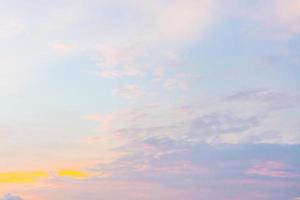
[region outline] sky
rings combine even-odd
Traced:
[[[42,1],[0,0],[0,187],[0,200],[178,200],[300,200],[300,0],[60,0]]]

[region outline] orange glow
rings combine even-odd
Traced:
[[[30,172],[12,172],[0,173],[0,183],[34,183],[42,179],[45,179],[49,177],[48,173],[41,171],[34,171]]]
[[[85,172],[77,170],[72,170],[66,169],[64,170],[60,170],[58,173],[59,176],[64,177],[70,177],[80,179],[88,178],[89,176],[89,174]]]

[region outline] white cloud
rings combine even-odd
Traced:
[[[24,25],[20,20],[11,18],[6,19],[1,16],[0,17],[0,39],[3,40],[7,39],[11,39],[21,34],[24,29]]]

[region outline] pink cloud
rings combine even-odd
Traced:
[[[161,78],[164,74],[165,73],[165,69],[163,68],[155,68],[153,71],[153,75],[157,78]]]
[[[272,31],[276,36],[280,36],[281,38],[285,38],[293,36],[300,32],[300,11],[299,13],[300,7],[300,0],[294,0],[290,1],[286,0],[276,0],[272,1],[262,1],[254,5],[249,11],[248,8],[244,11],[242,15],[245,15],[256,22],[261,23],[263,26],[264,31],[266,28]]]
[[[209,171],[208,169],[199,165],[196,165],[189,161],[176,161],[172,163],[164,164],[155,164],[145,161],[135,166],[137,171],[148,171],[165,174],[170,174],[168,173],[175,174],[180,174],[193,173],[197,174],[201,173],[208,173]]]
[[[55,50],[61,53],[66,54],[72,53],[74,50],[74,46],[70,44],[63,42],[56,42],[52,44],[51,43],[51,47]]]
[[[136,109],[127,109],[115,112],[114,112],[107,114],[95,114],[85,115],[81,117],[83,120],[92,121],[99,123],[100,127],[99,130],[103,131],[103,132],[107,131],[108,132],[115,130],[119,128],[124,128],[124,125],[127,125],[134,121],[135,122],[139,121],[140,118],[145,115],[145,114],[144,110]]]
[[[109,78],[120,78],[128,76],[139,76],[143,75],[143,72],[135,66],[136,62],[136,60],[140,55],[142,52],[142,50],[138,48],[129,46],[123,47],[119,47],[104,45],[100,45],[97,47],[98,57],[98,66],[100,67],[100,71],[97,74],[102,77]]]
[[[246,173],[250,175],[265,176],[273,177],[278,178],[291,178],[300,177],[300,175],[292,172],[290,172],[291,168],[290,166],[284,163],[277,162],[273,161],[265,161],[267,162],[263,162],[256,164],[246,172]]]

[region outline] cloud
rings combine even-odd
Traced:
[[[298,174],[294,172],[291,171],[291,167],[288,165],[284,163],[277,162],[271,161],[266,161],[259,163],[254,166],[247,171],[247,174],[252,175],[262,176],[266,176],[278,178],[296,178],[300,177],[300,174]]]
[[[133,100],[131,99],[136,99],[140,97],[146,96],[150,96],[151,95],[150,93],[145,91],[138,86],[136,85],[128,84],[114,90],[113,93],[116,95],[126,99]]]
[[[94,120],[102,127],[100,132],[115,133],[128,136],[128,138],[141,138],[145,139],[150,137],[157,138],[171,138],[177,140],[181,140],[198,143],[208,143],[212,144],[223,143],[283,143],[281,144],[297,143],[298,139],[297,134],[298,127],[292,121],[290,125],[277,122],[282,121],[286,121],[286,111],[293,109],[297,109],[297,97],[270,90],[250,90],[212,99],[203,97],[199,103],[187,104],[183,106],[173,105],[166,106],[162,105],[152,106],[148,106],[126,110],[105,115],[93,115],[84,118]],[[130,99],[136,98],[147,95],[136,86],[130,86],[122,88],[115,92],[122,97]],[[287,130],[292,130],[287,134]]]
[[[155,82],[159,82],[162,84],[163,88],[167,90],[180,91],[186,91],[192,88],[193,84],[198,84],[199,79],[200,77],[199,75],[188,72],[184,72],[181,68],[186,65],[183,63],[178,64],[180,65],[179,71],[173,74],[173,72],[171,72],[175,69],[168,67],[162,68],[155,68],[152,73],[155,79],[154,80]],[[172,66],[172,64],[169,65]]]
[[[191,124],[190,129],[191,138],[195,139],[196,141],[198,137],[202,138],[204,137],[208,138],[212,138],[217,137],[223,134],[229,133],[230,134],[241,134],[246,131],[258,126],[259,125],[258,118],[254,117],[250,117],[242,118],[244,117],[234,116],[237,114],[229,113],[223,113],[225,114],[219,113],[215,114],[205,115],[207,116],[202,116],[193,120]]]
[[[134,47],[122,47],[124,48],[118,47],[106,46],[102,45],[98,45],[97,50],[98,57],[97,60],[97,64],[100,68],[100,72],[97,72],[98,75],[105,78],[119,78],[135,76],[142,76],[143,74],[141,67],[137,67],[138,63],[137,64],[137,60],[139,57],[141,52],[138,52],[141,50]]]
[[[171,90],[173,89],[186,90],[188,87],[185,82],[172,78],[174,79],[169,79],[165,81],[164,86],[167,89]]]
[[[102,72],[97,73],[99,76],[107,78],[120,78],[128,76],[140,76],[144,73],[138,70],[139,69],[132,67],[126,66],[122,69],[104,69],[100,71]]]
[[[70,44],[68,44],[64,42],[60,42],[62,41],[58,42],[55,42],[52,44],[51,45],[52,48],[57,51],[64,54],[71,54],[69,53],[73,52],[74,48],[74,46]]]
[[[300,18],[299,10],[300,8],[300,0],[292,0],[288,1],[284,0],[273,0],[275,1],[268,0],[265,1],[256,1],[250,6],[247,4],[243,6],[248,7],[243,9],[242,5],[243,14],[241,15],[246,15],[248,19],[253,20],[256,24],[260,25],[259,29],[266,31],[266,30],[272,33],[272,35],[277,37],[284,38],[289,38],[297,35],[300,31],[300,24],[299,26]]]
[[[139,123],[140,121],[144,119],[144,117],[147,113],[145,109],[124,109],[126,110],[122,110],[108,114],[94,114],[82,116],[83,121],[84,120],[93,121],[97,123],[99,123],[100,127],[99,129],[101,133],[108,132],[116,131],[117,130],[126,127],[132,123],[135,122]]]
[[[282,97],[282,93],[279,92],[279,91],[268,89],[262,88],[258,88],[260,89],[255,89],[243,91],[236,92],[235,94],[230,95],[227,97],[228,99],[237,100],[255,100],[255,99],[259,101],[270,101],[275,100]]]
[[[18,36],[19,35],[24,31],[24,24],[22,23],[20,19],[14,17],[4,16],[0,16],[0,40],[11,39]]]
[[[201,1],[189,0],[184,2],[180,1],[164,2],[158,1],[144,2],[139,4],[142,10],[149,15],[149,19],[151,19],[151,23],[149,23],[149,29],[145,35],[146,36],[153,37],[152,40],[156,40],[159,42],[185,42],[199,37],[203,31],[206,31],[207,26],[213,21],[214,15],[213,16],[215,5],[216,7],[216,1],[207,0]]]
[[[144,1],[142,2],[134,0],[135,1],[124,1],[123,3],[127,10],[124,14],[125,16],[121,21],[117,20],[110,24],[106,30],[115,30],[110,32],[103,31],[99,33],[99,37],[104,36],[106,40],[99,39],[96,49],[97,53],[96,60],[97,64],[100,69],[98,75],[111,78],[120,78],[130,76],[139,76],[155,66],[163,65],[165,60],[171,59],[170,52],[176,52],[184,46],[194,41],[201,39],[203,34],[207,33],[209,26],[215,22],[215,8],[217,5],[216,1],[210,0],[199,1],[195,0],[179,1],[180,0],[164,2],[156,0],[149,2]],[[109,8],[104,13],[112,12],[119,7],[114,3],[102,3]],[[109,17],[104,14],[101,18],[105,19]],[[101,3],[98,5],[101,10]]]
[[[299,174],[299,162],[294,160],[297,156],[299,149],[299,145],[293,145],[243,144],[216,145],[198,144],[192,144],[188,142],[164,138],[160,139],[151,139],[139,141],[134,141],[129,145],[121,147],[131,153],[109,164],[100,164],[90,169],[94,172],[100,171],[111,175],[105,180],[125,180],[129,183],[136,181],[162,185],[171,188],[181,188],[190,189],[194,187],[199,188],[209,188],[213,191],[218,191],[223,194],[218,199],[222,199],[225,191],[237,194],[236,198],[240,199],[244,191],[262,194],[261,199],[290,199],[292,195],[282,191],[291,190],[297,191],[299,184],[296,184],[300,177],[293,174]],[[267,183],[268,187],[261,187],[266,185]],[[207,195],[211,196],[210,191]]]
[[[54,2],[47,6],[37,4],[28,6],[22,3],[17,8],[13,3],[5,5],[0,16],[0,40],[10,41],[2,45],[1,51],[0,84],[1,95],[19,94],[30,84],[40,78],[47,66],[62,58],[56,53],[69,54],[75,51],[75,47],[81,50],[80,55],[86,59],[92,61],[96,68],[98,76],[109,78],[116,78],[142,76],[149,71],[155,65],[161,65],[165,59],[165,54],[171,49],[175,51],[191,41],[198,40],[209,30],[209,26],[214,23],[216,1],[212,0],[190,0],[183,2],[178,0],[165,2],[158,1],[144,2],[127,0],[123,1],[90,1],[86,3],[79,1]],[[121,9],[123,14],[115,16]],[[33,12],[37,10],[41,12]]]
[[[5,196],[0,199],[2,200],[24,200],[20,197],[12,194],[5,194],[7,195],[3,195]]]
[[[299,150],[299,145],[291,145],[291,142],[297,144],[293,138],[286,140],[281,137],[286,135],[286,127],[297,126],[288,123],[286,119],[290,110],[298,110],[295,96],[272,89],[253,89],[244,90],[212,98],[208,96],[203,96],[195,103],[181,105],[175,104],[160,104],[153,106],[147,106],[115,112],[106,115],[90,116],[100,125],[108,121],[111,127],[105,131],[99,131],[96,135],[100,139],[112,142],[117,140],[121,142],[114,146],[113,151],[123,151],[127,153],[108,164],[100,163],[88,169],[94,172],[100,172],[108,175],[105,180],[126,180],[126,182],[143,182],[162,185],[169,188],[207,188],[222,193],[222,199],[225,193],[232,200],[234,194],[235,199],[241,199],[244,192],[257,195],[258,199],[288,199],[293,197],[289,194],[285,194],[283,190],[295,190],[299,188],[298,180],[299,164],[295,159]],[[208,192],[208,199],[212,199],[213,192]],[[297,137],[297,132],[293,132],[293,137]],[[267,184],[271,187],[259,187]],[[94,178],[101,183],[101,178]],[[293,179],[292,183],[288,182]]]

